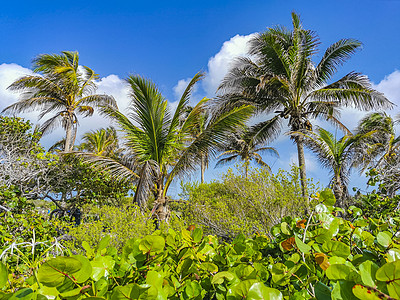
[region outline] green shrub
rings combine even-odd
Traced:
[[[138,206],[134,205],[126,205],[118,207],[106,205],[101,207],[90,205],[82,207],[83,214],[86,215],[81,225],[73,228],[69,231],[69,235],[72,237],[72,241],[67,241],[65,245],[74,251],[82,252],[81,244],[85,241],[92,247],[96,247],[98,243],[104,236],[109,235],[111,238],[111,244],[119,250],[125,244],[127,240],[134,238],[140,238],[155,231],[155,225],[148,212],[141,212]]]
[[[182,199],[187,200],[180,207],[183,217],[187,223],[199,225],[209,234],[214,234],[225,239],[230,239],[241,233],[248,236],[258,233],[267,234],[270,227],[280,222],[282,218],[289,215],[295,217],[304,213],[306,209],[306,202],[302,195],[298,171],[295,167],[289,173],[281,170],[276,174],[272,174],[266,168],[254,168],[249,171],[248,178],[234,173],[231,169],[218,180],[203,184],[195,183],[187,183],[183,185]],[[315,187],[310,180],[308,186],[310,194],[314,192]]]
[[[96,248],[85,245],[85,256],[78,255],[64,256],[49,259],[33,268],[34,276],[24,281],[9,280],[13,275],[10,268],[0,262],[0,299],[18,299],[23,300],[42,299],[92,300],[145,299],[195,299],[227,299],[231,300],[248,299],[283,299],[288,300],[313,299],[400,299],[400,240],[397,234],[400,229],[400,219],[388,219],[383,215],[378,218],[366,218],[361,210],[353,207],[347,214],[352,217],[352,222],[335,216],[343,208],[334,208],[335,199],[332,191],[326,190],[317,195],[319,204],[304,218],[285,217],[283,221],[271,228],[270,237],[258,235],[248,239],[239,234],[231,243],[220,242],[215,236],[206,236],[200,228],[178,232],[171,230],[164,232],[158,231],[141,239],[128,240],[120,253],[110,246],[110,237],[104,237]]]

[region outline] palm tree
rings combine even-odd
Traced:
[[[202,78],[204,74],[198,73],[192,79],[179,101],[175,112],[170,112],[167,101],[152,82],[139,76],[130,76],[127,80],[131,90],[131,101],[128,114],[125,115],[112,106],[104,106],[102,112],[116,121],[120,128],[125,142],[125,153],[130,154],[132,164],[128,165],[114,159],[95,156],[86,156],[97,166],[103,168],[116,177],[136,183],[136,188],[134,200],[139,206],[144,207],[149,196],[149,191],[153,194],[155,199],[154,206],[152,211],[160,221],[167,221],[169,212],[167,192],[173,179],[179,175],[185,175],[196,169],[199,164],[201,155],[207,153],[214,155],[216,147],[224,141],[227,135],[243,123],[252,114],[252,106],[243,106],[222,114],[213,116],[205,130],[194,139],[192,134],[200,115],[204,110],[208,99],[204,98],[183,119],[190,97],[193,86]]]
[[[119,150],[118,139],[116,130],[111,126],[105,129],[103,128],[97,130],[85,133],[82,138],[83,142],[79,145],[78,149],[82,151],[87,151],[99,156],[103,156],[112,157],[118,154]]]
[[[353,135],[349,130],[344,136],[339,139],[332,133],[322,128],[318,128],[315,133],[311,131],[295,132],[291,134],[296,137],[299,136],[303,137],[304,144],[317,155],[322,167],[329,169],[332,175],[330,182],[330,184],[337,200],[337,206],[343,207],[344,201],[348,196],[348,185],[351,168],[357,165],[356,154],[358,149],[362,143],[362,141],[370,137],[375,132],[367,132],[363,134],[359,134]]]
[[[396,191],[400,189],[400,183],[398,179],[400,176],[400,136],[396,135],[395,125],[400,122],[400,115],[395,119],[383,112],[375,112],[368,115],[361,120],[356,130],[357,132],[362,133],[373,131],[374,134],[363,140],[363,144],[357,151],[359,165],[362,166],[361,172],[363,171],[368,167],[374,168],[374,171],[378,171],[381,183],[380,187],[380,191],[385,193],[391,197],[395,195]]]
[[[21,92],[19,101],[2,110],[11,113],[19,113],[40,110],[39,120],[48,114],[53,114],[50,118],[42,124],[40,129],[42,133],[47,133],[60,125],[65,129],[66,133],[64,151],[68,152],[72,150],[75,142],[78,120],[77,114],[86,117],[91,116],[94,112],[94,108],[103,105],[110,105],[116,107],[116,103],[113,96],[93,94],[96,89],[95,80],[99,77],[93,70],[85,66],[79,67],[79,56],[78,52],[63,51],[61,54],[42,54],[33,59],[35,75],[27,75],[17,80],[9,86],[9,90]]]
[[[364,145],[359,150],[361,159],[360,160],[364,166],[363,171],[367,166],[378,167],[394,158],[400,149],[400,136],[396,136],[395,124],[400,122],[400,117],[397,121],[390,116],[383,112],[374,112],[364,117],[359,123],[358,127],[356,128],[356,132],[363,133],[374,131],[374,134],[364,141]]]
[[[258,154],[263,152],[279,157],[279,155],[276,149],[272,147],[260,147],[260,142],[255,140],[251,134],[248,129],[243,132],[234,134],[230,136],[228,143],[224,146],[224,152],[217,157],[224,157],[218,160],[216,166],[222,165],[239,159],[244,161],[245,169],[245,178],[249,177],[248,176],[248,168],[250,161],[254,160],[258,165],[265,167],[271,170],[270,166],[265,162],[263,161],[261,156],[262,155]]]
[[[272,117],[255,125],[253,130],[259,130],[254,139],[267,140],[280,134],[284,119],[288,119],[288,124],[290,131],[297,131],[312,129],[310,119],[321,117],[336,123],[340,107],[353,107],[364,110],[391,107],[392,103],[382,94],[373,89],[367,77],[359,73],[351,72],[333,83],[329,83],[339,67],[362,45],[359,41],[352,39],[342,39],[328,47],[318,65],[313,62],[319,42],[318,38],[314,32],[303,28],[299,17],[296,13],[292,13],[293,30],[278,26],[256,36],[249,41],[249,57],[237,58],[233,66],[223,80],[218,90],[223,93],[219,99],[219,109],[227,109],[243,103],[255,105],[257,113],[267,114]],[[303,197],[306,196],[306,179],[305,162],[302,135],[292,136],[297,146]]]

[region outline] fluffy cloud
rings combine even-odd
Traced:
[[[388,99],[398,106],[393,110],[398,112],[400,104],[400,70],[396,70],[390,74],[383,79],[382,81],[375,85],[374,86],[375,89],[379,91],[384,93]]]
[[[225,75],[228,71],[234,58],[240,56],[244,56],[247,52],[247,42],[256,34],[254,33],[252,34],[243,36],[239,35],[234,36],[230,40],[225,42],[218,53],[214,56],[209,59],[208,64],[208,71],[206,77],[203,82],[203,87],[208,97],[213,97],[221,81]]]
[[[31,70],[23,67],[14,63],[10,64],[4,63],[0,65],[0,109],[2,110],[6,107],[18,100],[18,94],[14,92],[7,90],[7,87],[13,83],[17,79],[25,75],[32,74]]]

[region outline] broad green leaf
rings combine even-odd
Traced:
[[[367,231],[363,231],[362,234],[362,239],[365,244],[365,245],[370,246],[373,244],[375,239],[373,235]]]
[[[200,264],[200,268],[204,270],[209,273],[214,273],[218,272],[218,266],[212,263],[208,262],[205,262]]]
[[[333,206],[336,202],[336,201],[335,197],[333,193],[330,189],[326,189],[326,190],[320,192],[320,196],[319,198],[325,205],[329,206]]]
[[[359,268],[362,281],[364,285],[372,287],[376,286],[375,277],[376,272],[378,269],[378,265],[371,261],[366,261],[361,264],[360,264]]]
[[[228,271],[224,271],[216,274],[211,280],[212,284],[222,284],[224,281],[224,279],[227,279],[228,282],[234,279],[235,277],[235,275]]]
[[[153,271],[148,271],[146,277],[146,283],[150,285],[154,286],[158,288],[162,288],[163,282],[163,277],[159,272]]]
[[[4,287],[7,283],[8,279],[8,271],[6,266],[1,262],[0,263],[0,289]]]
[[[354,282],[348,281],[344,281],[340,280],[335,283],[332,291],[331,296],[332,300],[352,300],[356,299],[352,291],[352,289],[355,284]]]
[[[72,257],[56,257],[45,262],[39,269],[37,275],[39,282],[44,285],[51,287],[56,287],[62,285],[67,275],[72,275],[80,270],[83,264],[77,259]]]
[[[247,298],[248,293],[252,285],[258,281],[254,279],[249,279],[247,280],[241,281],[240,283],[233,288],[234,293],[239,296],[243,298]]]
[[[99,253],[109,245],[111,239],[110,236],[107,235],[102,238],[98,244],[96,251],[98,253]]]
[[[102,276],[106,277],[110,274],[110,270],[114,267],[115,263],[114,259],[112,257],[108,256],[101,256],[90,262],[92,267],[92,273],[91,277],[96,281],[100,279]]]
[[[287,235],[291,235],[291,231],[289,226],[286,222],[282,222],[281,225],[281,230],[283,234]]]
[[[394,298],[400,299],[400,261],[393,261],[395,262],[390,262],[383,265],[382,267],[377,270],[376,275],[376,279],[380,281],[383,281],[387,283],[387,288],[389,292],[389,295]]]
[[[82,243],[82,247],[84,248],[86,252],[86,256],[89,257],[93,257],[94,253],[93,249],[92,249],[87,241],[83,241]]]
[[[323,282],[318,281],[314,286],[315,293],[316,299],[321,300],[331,300],[331,291],[329,287],[322,283]]]
[[[161,252],[164,249],[165,245],[165,241],[163,237],[159,236],[146,236],[146,237],[142,239],[139,245],[139,249],[144,253],[148,253],[152,254]]]
[[[323,243],[331,240],[333,235],[331,231],[327,229],[323,228],[319,228],[313,231],[312,232],[312,233],[314,237],[317,242],[322,244]]]
[[[392,262],[398,260],[400,260],[400,249],[394,248],[387,250],[387,256],[388,262]]]
[[[73,274],[76,280],[78,283],[82,283],[89,279],[92,273],[92,267],[89,260],[85,257],[80,255],[73,255],[75,256],[71,256],[81,262],[82,265],[80,270]]]
[[[113,292],[111,296],[111,300],[125,300],[129,299],[138,300],[143,300],[148,299],[148,294],[147,290],[151,287],[147,285],[140,285],[133,283],[134,284],[130,284],[123,286],[119,286],[115,288],[114,288]]]
[[[326,276],[331,280],[345,280],[348,276],[349,275],[351,270],[347,265],[341,264],[333,264],[327,268],[326,272]]]
[[[201,294],[202,288],[200,284],[196,281],[187,281],[186,284],[185,291],[186,295],[190,298],[194,298],[200,295]]]
[[[199,243],[201,240],[203,236],[203,232],[201,228],[197,228],[193,230],[192,235],[193,240],[195,243]]]
[[[338,241],[328,241],[323,244],[321,248],[323,252],[324,252],[328,255],[333,256],[337,256],[341,257],[346,258],[350,255],[350,247],[342,242]]]
[[[279,290],[265,286],[265,284],[260,282],[257,282],[252,285],[248,291],[248,293],[246,299],[263,300],[263,299],[276,300],[283,300],[283,296],[281,292]]]
[[[377,242],[382,246],[386,248],[390,245],[392,241],[391,236],[388,232],[379,232],[377,235]]]
[[[303,241],[296,236],[295,237],[295,241],[297,246],[302,253],[308,253],[311,249],[311,247],[303,242]]]
[[[101,296],[105,295],[105,294],[108,290],[108,281],[102,278],[98,280],[97,280],[94,284],[96,295],[97,296],[101,297]]]
[[[371,289],[369,289],[361,285],[358,284],[353,287],[353,293],[358,299],[367,300],[380,300],[383,298],[378,297],[377,293],[376,293]]]

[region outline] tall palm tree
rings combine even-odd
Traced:
[[[97,155],[102,156],[112,157],[117,154],[119,149],[117,133],[115,128],[111,127],[106,128],[102,128],[95,131],[88,132],[83,135],[82,140],[83,142],[78,146],[79,150],[93,153]]]
[[[288,126],[291,131],[299,131],[312,128],[309,120],[320,117],[336,122],[339,112],[339,108],[349,106],[364,110],[391,107],[392,103],[382,94],[373,89],[367,77],[359,73],[352,72],[333,82],[329,83],[339,67],[362,45],[359,41],[352,39],[342,39],[328,47],[319,63],[313,63],[319,42],[318,38],[314,32],[303,28],[298,15],[293,12],[292,17],[293,30],[280,26],[270,28],[265,32],[257,35],[249,41],[249,57],[237,58],[233,66],[223,80],[219,88],[222,93],[219,103],[219,109],[227,109],[243,103],[252,104],[256,107],[255,112],[267,114],[272,117],[254,126],[253,130],[259,130],[256,139],[266,140],[278,135],[283,125],[283,119],[288,119]],[[303,197],[306,196],[306,180],[305,161],[303,145],[305,139],[301,136],[294,136],[293,138],[297,146]]]
[[[258,153],[267,153],[279,157],[279,155],[276,149],[272,147],[260,147],[260,140],[256,141],[248,130],[243,132],[234,134],[230,136],[229,141],[224,148],[224,152],[217,157],[223,157],[217,161],[216,166],[222,165],[239,159],[244,161],[245,169],[245,178],[249,177],[248,176],[248,168],[250,161],[254,160],[258,165],[265,167],[271,170],[270,166],[262,160],[262,156]]]
[[[322,166],[330,170],[332,177],[330,181],[330,184],[337,200],[337,206],[343,207],[345,199],[348,197],[348,185],[351,168],[357,165],[356,154],[358,148],[362,145],[362,141],[370,137],[374,132],[368,132],[354,135],[349,131],[344,136],[339,139],[336,138],[336,135],[322,128],[318,128],[315,133],[311,131],[295,132],[291,133],[294,137],[301,136],[306,146],[316,154]]]
[[[116,121],[124,135],[126,153],[130,153],[133,163],[129,166],[119,161],[108,158],[91,156],[89,159],[96,165],[102,167],[118,178],[136,183],[134,201],[144,207],[151,191],[155,199],[153,211],[160,221],[167,221],[169,212],[167,192],[173,179],[177,176],[187,174],[196,169],[199,164],[201,155],[207,153],[214,155],[216,147],[222,143],[228,134],[245,122],[252,112],[252,107],[248,105],[240,107],[228,112],[213,116],[205,130],[194,139],[192,133],[199,116],[204,110],[208,99],[205,98],[196,105],[184,119],[182,117],[186,112],[193,86],[202,78],[204,74],[198,73],[192,78],[173,113],[169,110],[167,101],[152,82],[139,76],[131,76],[126,80],[129,84],[131,101],[128,114],[125,115],[112,106],[104,106],[102,112]]]
[[[63,51],[61,54],[42,54],[36,57],[33,62],[35,74],[25,76],[17,80],[9,86],[9,90],[21,92],[19,101],[2,110],[11,113],[17,113],[33,111],[40,111],[39,120],[48,114],[53,114],[50,118],[42,124],[40,129],[42,133],[47,133],[60,125],[65,129],[66,133],[64,148],[65,153],[71,151],[74,145],[78,123],[78,115],[85,117],[91,116],[94,112],[94,107],[107,104],[116,107],[116,103],[113,96],[94,94],[96,87],[95,80],[99,77],[93,70],[85,66],[79,67],[79,56],[78,52]]]

